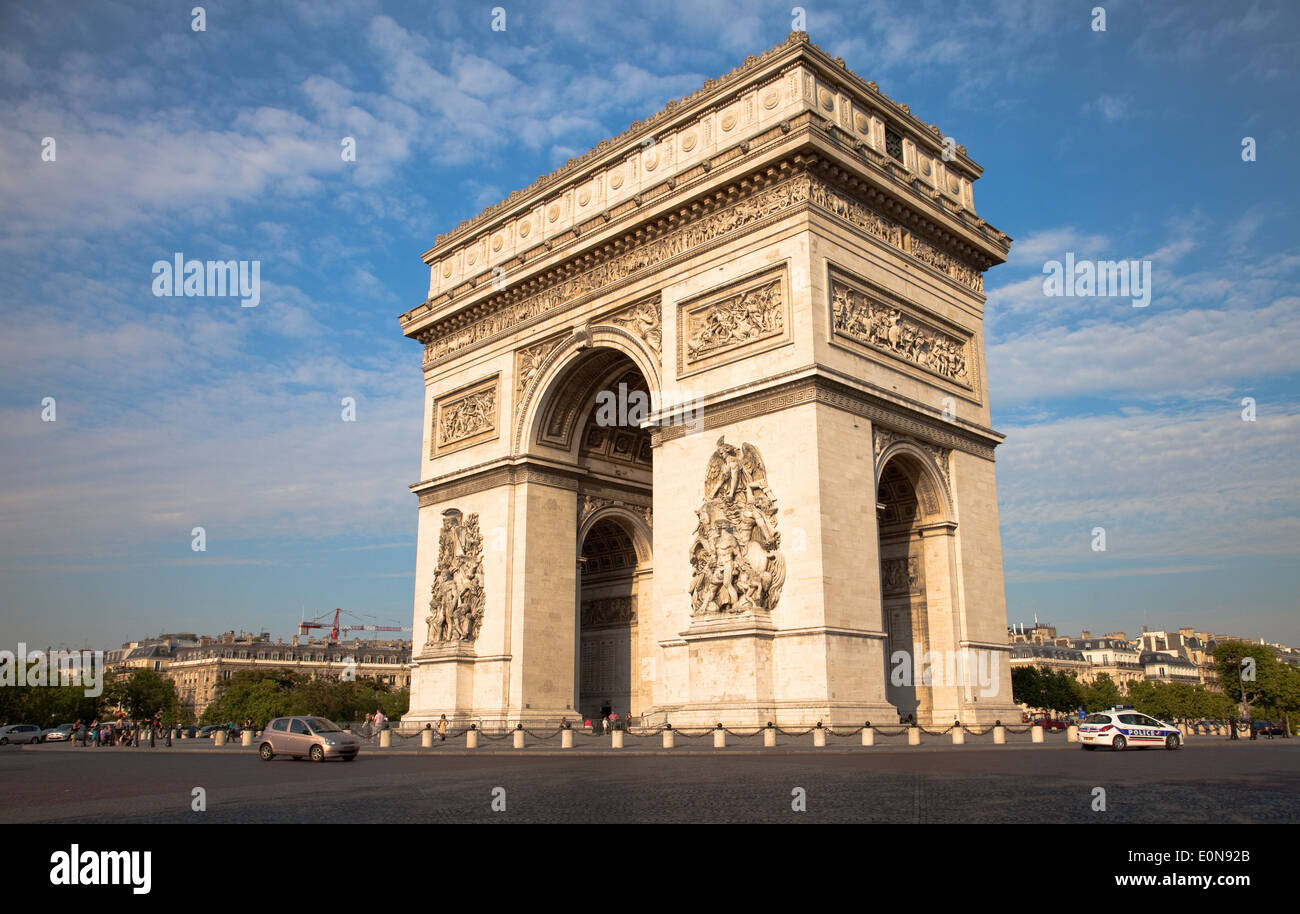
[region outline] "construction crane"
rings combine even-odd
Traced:
[[[338,643],[341,631],[346,638],[347,633],[354,631],[383,631],[402,632],[411,630],[410,626],[383,626],[368,624],[356,624],[340,626],[341,609],[336,608],[333,613],[332,626],[327,620],[329,613],[323,614],[310,621],[303,619],[298,626],[298,635],[306,635],[310,629],[321,629],[330,628],[329,640],[333,643]]]

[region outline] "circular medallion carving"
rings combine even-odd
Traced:
[[[730,132],[736,125],[737,119],[734,113],[728,113],[721,119],[721,130],[724,132]]]
[[[646,157],[644,161],[644,167],[647,172],[652,171],[657,167],[659,161],[657,155],[651,154]]]
[[[870,123],[866,115],[859,112],[855,116],[854,124],[857,131],[865,136],[869,133]]]
[[[610,184],[611,188],[616,189],[620,188],[624,181],[623,176],[621,172],[615,172],[610,178]]]
[[[452,273],[452,266],[450,262],[446,262],[443,267],[442,274],[444,278],[449,278]]]
[[[780,94],[778,90],[774,88],[770,88],[763,94],[762,103],[766,109],[772,109],[776,107],[780,99]]]
[[[530,231],[530,224],[526,222],[522,222],[519,227],[519,233],[520,237],[527,237]]]
[[[930,161],[927,159],[923,159],[921,165],[923,174],[929,176],[932,172]]]
[[[950,180],[950,189],[953,194],[957,194],[960,189],[960,182],[954,178]]]
[[[471,266],[475,265],[478,258],[478,254],[476,250],[471,250],[467,256],[467,263]]]
[[[492,239],[492,251],[500,251],[504,243],[504,239],[503,235],[499,234]]]
[[[590,201],[591,195],[589,189],[584,188],[579,194],[578,199],[578,204],[581,206],[585,206]]]
[[[552,204],[547,210],[547,216],[548,222],[555,222],[559,215],[560,210],[558,204]]]
[[[824,109],[830,112],[834,107],[834,97],[827,89],[823,88],[818,90],[818,98],[819,102]]]
[[[697,136],[693,133],[688,133],[683,138],[681,142],[681,146],[683,150],[689,152],[697,145]]]

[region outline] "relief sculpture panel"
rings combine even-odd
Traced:
[[[679,306],[679,330],[678,377],[756,354],[786,343],[790,340],[789,295],[785,268],[731,286],[721,293],[711,293]]]
[[[900,359],[968,389],[974,389],[970,337],[940,329],[935,321],[929,321],[915,314],[914,310],[832,272],[830,286],[833,334],[836,338]]]
[[[431,457],[498,438],[498,376],[437,399],[434,404],[431,440]]]

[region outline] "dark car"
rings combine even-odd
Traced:
[[[1266,720],[1251,720],[1251,730],[1253,736],[1265,736],[1271,739],[1275,736],[1284,736],[1285,732],[1281,727],[1274,723]]]

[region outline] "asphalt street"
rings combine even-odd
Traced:
[[[78,748],[67,746],[0,747],[0,822],[172,823],[615,822],[1070,823],[1297,823],[1300,816],[1300,740],[1240,741],[1201,737],[1179,751],[1085,752],[1058,739],[1043,745],[882,747],[855,746],[710,749],[701,741],[689,748],[653,752],[650,741],[625,750],[562,751],[553,745],[469,751],[446,744],[423,754],[412,745],[385,753],[368,746],[355,762],[261,761],[252,749],[178,745],[172,749]],[[193,810],[195,788],[201,788],[206,810]],[[795,811],[801,789],[805,811]]]

